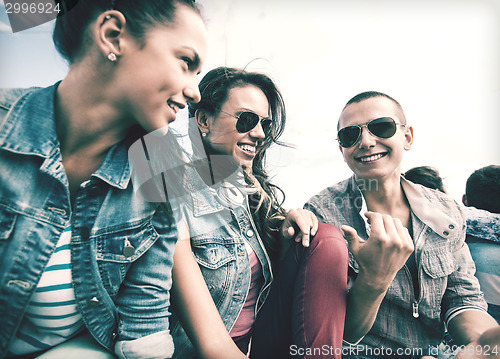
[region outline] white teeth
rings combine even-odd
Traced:
[[[240,148],[244,151],[252,153],[255,153],[255,146],[247,145],[239,145]]]
[[[362,157],[358,159],[362,162],[369,162],[377,160],[383,157],[385,155],[381,154],[378,154],[370,156],[366,157]]]

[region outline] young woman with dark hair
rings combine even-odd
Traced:
[[[165,358],[172,356],[173,344],[168,325],[172,259],[177,234],[169,205],[147,202],[139,197],[132,183],[128,152],[133,143],[148,132],[160,130],[164,133],[180,108],[200,100],[196,77],[204,60],[207,46],[205,26],[194,1],[188,0],[108,0],[87,0],[83,1],[59,1],[60,13],[55,25],[54,40],[60,52],[69,62],[69,72],[63,80],[48,88],[0,91],[0,260],[0,357],[31,357],[41,355],[53,357],[55,350],[61,357],[76,358],[112,357],[111,350],[121,357]]]
[[[173,313],[171,325],[176,349],[175,358],[244,358],[247,353],[253,358],[285,358],[295,355],[311,357],[324,346],[334,350],[341,347],[345,307],[347,272],[347,249],[341,233],[335,226],[319,224],[311,212],[300,209],[286,211],[278,197],[279,188],[271,183],[265,167],[266,151],[273,143],[277,144],[285,124],[285,107],[281,94],[272,80],[266,75],[233,68],[221,67],[206,73],[199,86],[202,99],[199,103],[190,105],[189,133],[193,144],[193,166],[188,168],[185,184],[189,193],[182,204],[183,220],[179,227],[180,238],[175,249],[172,293]]]

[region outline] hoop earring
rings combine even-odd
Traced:
[[[206,137],[207,135],[207,133],[203,132],[202,133],[202,137]]]
[[[107,59],[112,62],[115,62],[117,60],[117,56],[113,53],[111,52],[107,55]]]

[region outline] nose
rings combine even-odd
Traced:
[[[252,138],[263,139],[265,138],[265,133],[263,129],[261,121],[259,121],[257,125],[249,132],[249,134]]]
[[[361,132],[359,142],[359,147],[362,148],[369,148],[375,146],[376,142],[375,138],[369,131],[366,126],[361,127]]]
[[[184,89],[183,94],[186,98],[188,102],[195,103],[199,102],[201,100],[201,96],[197,83],[196,77],[194,75],[191,81],[190,81]]]

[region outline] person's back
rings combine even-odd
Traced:
[[[476,266],[476,274],[488,305],[488,312],[500,323],[500,267],[499,263],[500,251],[500,166],[492,165],[477,170],[467,179],[466,192],[463,198],[465,207],[464,212],[467,222],[467,235],[466,240]]]

